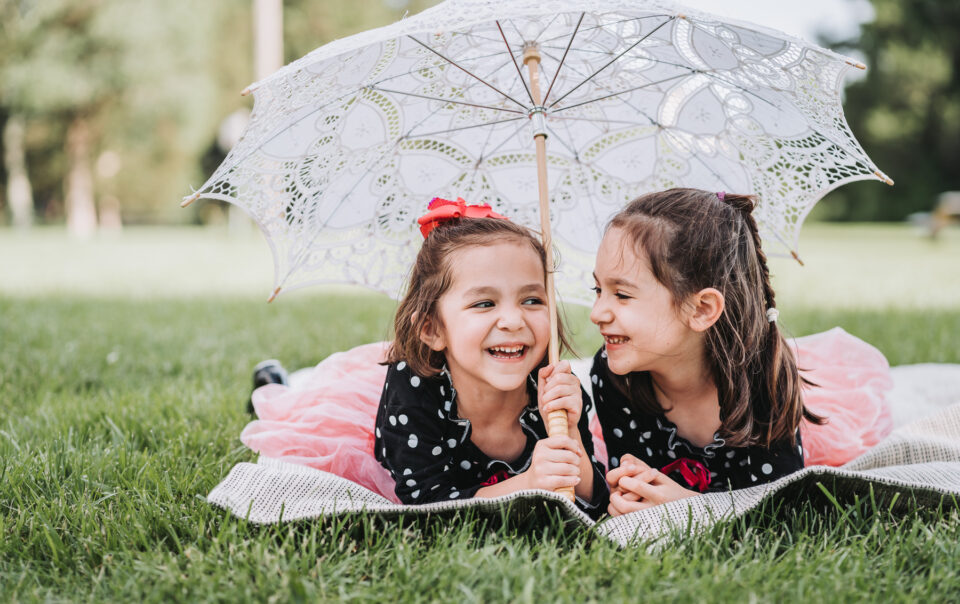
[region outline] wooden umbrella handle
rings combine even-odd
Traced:
[[[554,261],[550,220],[546,157],[546,133],[535,126],[534,137],[536,150],[538,183],[542,241],[546,255],[546,282],[548,310],[550,321],[550,337],[548,353],[548,362],[555,365],[559,360],[558,320],[554,279]],[[543,120],[539,76],[540,55],[536,45],[529,45],[524,48],[523,61],[529,72],[530,91],[535,107],[531,118],[535,120]],[[547,419],[547,432],[549,436],[568,434],[568,419],[566,411],[560,410],[550,413]],[[574,487],[565,487],[556,490],[573,502],[575,496]]]

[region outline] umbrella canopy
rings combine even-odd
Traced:
[[[466,198],[539,230],[535,134],[546,134],[546,175],[554,246],[559,250],[557,292],[568,301],[589,303],[593,258],[607,220],[628,201],[641,193],[678,186],[758,194],[756,215],[769,251],[793,252],[803,218],[827,191],[845,182],[870,178],[888,181],[862,150],[844,120],[839,97],[844,74],[858,63],[785,34],[659,2],[628,0],[449,0],[408,19],[325,45],[251,87],[256,103],[246,132],[211,178],[184,203],[205,196],[241,206],[260,226],[274,250],[276,293],[316,283],[359,283],[396,297],[421,240],[415,220],[432,197]],[[524,60],[525,53],[539,77],[539,95]]]

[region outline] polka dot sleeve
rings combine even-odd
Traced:
[[[457,423],[448,421],[443,411],[443,396],[435,378],[424,378],[414,375],[402,362],[389,367],[375,427],[375,453],[378,460],[391,474],[396,483],[395,493],[404,504],[417,504],[472,497],[482,484],[458,484],[456,468],[460,462],[455,455],[466,434]]]

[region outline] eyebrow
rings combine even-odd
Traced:
[[[610,283],[614,285],[630,287],[631,288],[638,288],[637,284],[625,279],[619,278],[614,278],[609,280]],[[596,282],[600,283],[600,280],[594,272],[593,276]]]
[[[478,286],[468,289],[464,294],[465,297],[481,296],[486,295],[496,295],[501,292],[498,288],[491,286]],[[536,283],[531,283],[520,288],[520,293],[534,292],[538,293],[544,291],[544,285]]]

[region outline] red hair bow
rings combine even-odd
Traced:
[[[687,458],[681,458],[663,467],[661,471],[664,475],[668,475],[677,469],[688,485],[702,493],[705,492],[711,481],[710,471],[700,462]]]
[[[489,204],[467,205],[465,200],[459,197],[454,201],[434,197],[428,205],[428,212],[418,219],[421,233],[425,239],[435,227],[447,221],[459,218],[491,218],[509,220],[508,218],[493,211]]]

